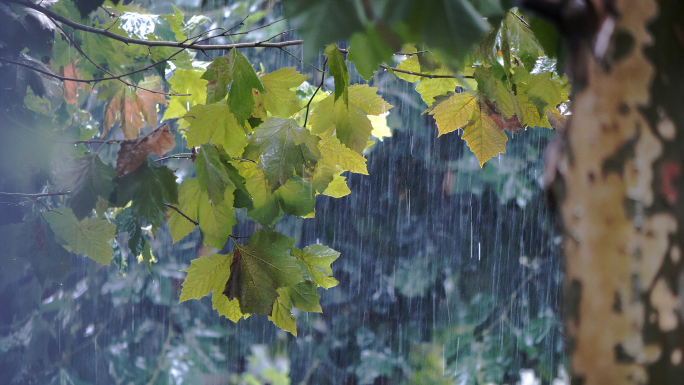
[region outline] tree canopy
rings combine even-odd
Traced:
[[[509,136],[527,128],[552,127],[563,123],[568,101],[567,83],[534,35],[534,28],[516,9],[506,10],[496,2],[456,2],[451,6],[407,0],[398,4],[372,3],[362,12],[346,2],[287,1],[283,5],[287,21],[264,18],[265,11],[251,15],[231,28],[206,27],[211,21],[205,16],[185,17],[176,7],[171,14],[150,14],[139,6],[107,3],[87,8],[84,2],[61,1],[36,4],[25,0],[3,0],[0,11],[5,31],[0,47],[0,65],[9,91],[3,94],[6,146],[34,152],[20,154],[4,151],[13,161],[5,163],[4,196],[32,203],[20,211],[25,220],[6,225],[5,232],[16,232],[26,238],[11,256],[33,255],[31,265],[39,278],[59,281],[69,270],[70,253],[83,254],[103,265],[120,264],[129,251],[151,270],[156,259],[149,244],[166,218],[175,243],[199,226],[203,243],[219,252],[194,261],[188,269],[180,300],[198,299],[212,293],[214,310],[234,321],[250,314],[266,315],[278,326],[297,335],[293,310],[321,312],[316,287],[327,289],[337,284],[330,267],[340,254],[320,244],[295,249],[295,240],[272,229],[283,215],[314,217],[316,195],[341,197],[349,193],[345,172],[368,174],[364,154],[372,150],[374,141],[390,135],[386,120],[393,107],[365,82],[350,84],[349,64],[367,81],[384,71],[399,81],[413,82],[441,135],[459,131],[481,166],[505,150]],[[284,66],[269,72],[248,59],[247,50],[282,50],[303,43],[304,58],[292,57],[296,67]],[[246,240],[231,233],[238,221],[254,221],[256,229]],[[295,26],[302,40],[288,40],[287,24]],[[188,159],[171,169],[165,163],[172,159]],[[316,65],[310,64],[322,48],[325,59]],[[311,23],[315,19],[335,20],[329,23]],[[333,77],[332,88],[324,80]]]

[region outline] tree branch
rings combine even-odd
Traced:
[[[253,48],[257,47],[272,48],[280,48],[295,45],[303,45],[303,40],[293,40],[274,43],[270,42],[253,42],[226,44],[198,45],[197,43],[178,42],[168,41],[150,41],[126,37],[115,34],[104,29],[92,27],[77,23],[43,7],[26,0],[0,0],[0,2],[19,4],[35,10],[45,15],[74,29],[96,34],[101,35],[126,44],[133,44],[150,47],[171,47],[189,49],[194,49],[202,51],[213,50],[229,50],[235,48]]]
[[[157,94],[172,95],[161,91],[157,91],[138,86],[123,79],[124,76],[129,76],[138,72],[144,71],[152,67],[167,61],[168,61],[186,49],[184,47],[172,55],[161,61],[152,64],[142,69],[131,72],[118,76],[115,75],[99,65],[94,61],[84,52],[73,38],[68,34],[66,32],[59,23],[55,22],[50,16],[46,15],[60,30],[63,34],[82,56],[85,58],[99,70],[109,75],[113,79],[117,80],[128,86],[138,89]]]

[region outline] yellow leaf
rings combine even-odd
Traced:
[[[497,126],[487,113],[486,105],[482,102],[480,102],[467,126],[463,129],[463,133],[462,137],[478,159],[481,168],[487,160],[488,160],[500,153],[505,153],[505,147],[508,138],[504,131]]]
[[[319,147],[322,157],[323,164],[335,168],[340,167],[344,170],[350,171],[354,173],[369,175],[366,167],[366,159],[360,154],[343,145],[335,135],[326,140],[321,140],[319,143]]]
[[[377,138],[381,141],[386,137],[391,137],[392,135],[391,130],[387,124],[387,115],[389,115],[389,111],[384,114],[376,116],[372,115],[368,115],[369,120],[370,120],[373,127],[372,135]]]
[[[338,174],[334,176],[332,181],[327,188],[322,194],[336,198],[340,198],[347,195],[351,193],[351,192],[346,183],[346,178]]]
[[[454,94],[447,99],[436,105],[429,113],[434,116],[438,127],[438,136],[454,131],[467,125],[469,120],[473,114],[478,104],[477,99],[467,92]]]

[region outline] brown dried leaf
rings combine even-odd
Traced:
[[[165,95],[151,92],[142,89],[138,89],[133,93],[125,87],[115,96],[109,104],[105,112],[103,132],[103,136],[114,124],[121,122],[121,129],[126,139],[135,139],[145,124],[152,125],[157,122],[157,104],[166,104]],[[163,88],[158,78],[151,78],[143,81],[138,85],[147,89],[159,92],[163,92]]]
[[[86,88],[85,83],[81,83],[70,81],[64,81],[63,84],[63,95],[67,103],[72,104],[76,103],[79,89],[85,90]],[[82,79],[75,65],[76,61],[62,68],[62,76],[69,78],[78,79]]]
[[[102,136],[106,135],[110,128],[117,122],[119,113],[121,109],[123,94],[119,94],[114,96],[114,98],[110,102],[105,112],[103,122],[103,129]]]
[[[175,139],[173,134],[169,130],[169,123],[165,123],[156,129],[145,135],[131,140],[127,140],[121,143],[121,147],[118,154],[116,172],[119,177],[124,176],[138,169],[145,161],[150,154],[162,156],[169,151],[175,146]]]

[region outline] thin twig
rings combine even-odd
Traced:
[[[125,140],[80,140],[78,141],[63,141],[64,143],[75,144],[75,145],[80,144],[115,144],[123,142]]]
[[[397,52],[393,54],[395,55],[411,56],[416,55],[430,52],[427,50],[421,50],[423,51],[419,51],[411,53]]]
[[[309,113],[310,109],[310,106],[313,100],[317,93],[323,85],[324,84],[325,76],[325,68],[327,64],[328,59],[327,56],[323,64],[323,71],[321,71],[321,81],[319,85],[308,102],[306,106],[306,111],[304,125],[302,126],[306,127],[308,120]]]
[[[179,154],[162,157],[155,160],[155,162],[159,162],[170,159],[191,159],[193,154],[189,153],[185,154]]]
[[[386,65],[382,64],[378,67],[388,70],[392,70],[392,71],[411,75],[419,77],[423,77],[431,79],[447,78],[448,79],[456,79],[459,77],[452,75],[440,75],[421,73],[405,70],[394,67],[390,67]],[[471,79],[475,77],[471,76],[467,76],[465,75],[460,78],[469,78]]]
[[[4,192],[0,192],[0,196],[16,197],[21,198],[31,198],[29,199],[37,198],[55,196],[68,195],[72,192],[68,191],[67,191],[65,192],[42,193],[16,193]]]
[[[168,58],[140,69],[124,74],[112,77],[89,79],[82,79],[66,77],[49,72],[18,61],[2,57],[0,57],[0,61],[9,63],[24,67],[62,81],[68,81],[88,84],[111,80],[119,80],[124,77],[133,74],[144,71],[156,65],[169,60],[174,56],[181,52],[179,51]],[[189,96],[189,94],[168,93],[146,89],[131,84],[132,87],[141,88],[147,91],[168,96]]]
[[[200,224],[196,221],[192,219],[185,214],[179,209],[174,206],[169,204],[165,204],[167,207],[172,209],[178,213],[186,219],[197,226]]]

